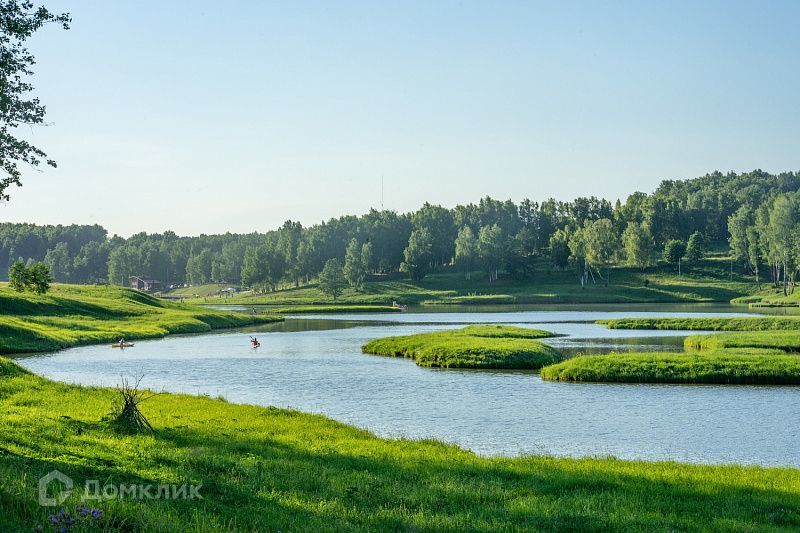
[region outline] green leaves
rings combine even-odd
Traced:
[[[68,14],[55,15],[43,7],[35,8],[31,1],[5,0],[0,2],[0,171],[6,175],[0,179],[0,200],[8,200],[9,196],[5,191],[12,184],[21,185],[21,173],[18,166],[20,162],[37,168],[42,162],[55,168],[56,162],[47,158],[45,152],[26,141],[16,137],[12,132],[21,125],[29,126],[43,124],[45,115],[45,107],[38,99],[28,96],[34,87],[25,80],[33,74],[32,67],[36,60],[24,45],[25,41],[36,31],[46,24],[55,23],[68,30],[71,19]]]

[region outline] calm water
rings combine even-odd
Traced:
[[[499,323],[543,328],[565,336],[547,341],[570,354],[633,350],[679,350],[686,332],[609,330],[590,322],[603,318],[670,316],[716,316],[741,310],[727,306],[561,306],[547,309],[530,307],[509,312],[470,312],[466,309],[404,314],[304,316],[256,329],[137,342],[135,348],[123,351],[101,346],[76,348],[53,354],[19,359],[24,366],[42,375],[62,381],[96,385],[117,385],[120,374],[143,374],[146,387],[179,392],[221,395],[232,401],[294,408],[319,413],[372,430],[381,436],[432,437],[461,445],[486,455],[513,455],[543,453],[558,455],[609,455],[633,459],[673,459],[682,461],[720,463],[729,462],[800,466],[800,387],[702,386],[549,383],[530,372],[436,370],[421,368],[409,360],[362,355],[360,345],[377,337],[460,327],[470,323]],[[252,333],[262,340],[262,349],[253,351],[247,343]]]

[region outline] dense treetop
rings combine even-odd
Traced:
[[[651,194],[634,192],[623,202],[590,197],[567,202],[553,200],[512,202],[486,198],[450,209],[426,203],[413,213],[372,210],[361,216],[345,215],[306,228],[292,220],[267,233],[204,235],[183,238],[172,232],[110,237],[101,226],[41,226],[29,224],[0,224],[0,266],[3,272],[18,260],[28,265],[43,260],[57,282],[126,284],[130,275],[156,278],[165,284],[240,283],[265,290],[274,290],[280,283],[305,284],[318,276],[330,259],[338,259],[348,284],[359,289],[368,273],[404,272],[416,280],[443,266],[454,265],[469,277],[473,270],[485,271],[491,281],[501,274],[521,278],[530,274],[536,259],[547,258],[554,268],[576,267],[576,281],[606,280],[611,265],[622,264],[645,268],[663,256],[665,245],[674,241],[690,244],[691,260],[698,260],[709,245],[729,246],[741,265],[757,275],[760,266],[769,268],[773,279],[787,278],[793,284],[800,262],[800,192],[800,172],[786,172],[774,175],[759,170],[742,174],[716,172],[692,180],[666,180]]]

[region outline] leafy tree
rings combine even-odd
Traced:
[[[495,224],[491,226],[485,226],[480,229],[478,240],[478,256],[485,270],[489,275],[489,281],[496,281],[498,278],[498,270],[505,260],[506,254],[505,243],[502,230],[499,225]]]
[[[374,261],[375,256],[373,246],[371,241],[368,241],[362,244],[361,251],[361,260],[363,267],[365,271],[365,275],[370,273],[373,269]]]
[[[527,277],[533,269],[536,252],[536,235],[527,227],[523,226],[518,231],[514,237],[509,241],[505,251],[505,271],[515,279],[523,279]]]
[[[568,244],[570,252],[570,257],[574,263],[579,272],[579,280],[582,287],[587,284],[590,274],[593,278],[587,256],[587,240],[585,227],[579,227],[570,234]]]
[[[752,226],[747,228],[746,232],[747,250],[747,260],[751,270],[760,289],[761,286],[759,276],[759,263],[762,253],[760,245],[761,240],[760,239],[756,227]]]
[[[586,258],[589,263],[599,269],[604,268],[606,272],[604,280],[606,287],[609,283],[610,271],[610,267],[616,256],[619,248],[619,243],[611,221],[609,218],[602,218],[591,222],[586,220],[584,230],[586,241]]]
[[[469,226],[463,226],[459,231],[455,243],[455,264],[464,271],[465,279],[469,280],[471,277],[471,272],[474,268],[478,255],[478,243],[473,231]]]
[[[454,242],[456,231],[452,211],[437,205],[432,205],[426,202],[412,217],[414,229],[418,231],[425,230],[429,237],[431,248],[431,262],[436,266],[448,264],[454,255]]]
[[[408,273],[413,281],[420,281],[429,273],[433,259],[432,250],[433,247],[430,233],[425,229],[413,230],[409,238],[408,244],[404,252],[404,259],[400,267],[401,271]]]
[[[327,261],[319,277],[319,289],[325,294],[332,297],[335,302],[336,298],[341,295],[347,284],[341,263],[338,259],[332,258]]]
[[[70,281],[72,266],[72,260],[70,257],[68,247],[66,242],[60,242],[53,248],[48,251],[44,258],[44,262],[47,266],[54,279],[60,282],[66,282]]]
[[[563,270],[567,268],[570,254],[569,240],[569,236],[567,228],[556,230],[550,238],[549,244],[551,261],[554,266]]]
[[[345,278],[351,287],[357,290],[361,290],[366,276],[367,268],[364,263],[362,256],[362,247],[354,237],[348,244],[345,255],[345,261],[343,270]]]
[[[663,258],[669,265],[677,265],[679,274],[680,276],[681,268],[681,262],[686,253],[686,244],[682,241],[674,239],[667,242],[664,248],[663,254]]]
[[[45,264],[41,262],[38,262],[28,269],[28,287],[39,295],[44,294],[48,291],[53,280],[50,274],[49,270]]]
[[[33,75],[32,67],[35,63],[34,57],[25,46],[26,41],[45,24],[54,23],[68,30],[70,21],[69,14],[54,14],[43,7],[34,7],[33,3],[27,0],[1,0],[0,5],[0,170],[5,176],[0,179],[0,200],[8,200],[9,196],[6,190],[12,184],[21,185],[21,172],[18,167],[21,162],[35,167],[44,162],[48,165],[55,167],[57,163],[47,158],[45,152],[23,139],[16,136],[14,132],[20,125],[25,126],[43,124],[45,116],[45,106],[36,98],[32,98],[28,95],[34,88],[26,79]]]
[[[270,251],[268,246],[264,245],[260,245],[247,248],[244,255],[240,278],[242,283],[246,286],[263,290],[265,289],[269,282],[270,277],[269,266],[270,266],[269,257]]]
[[[627,264],[634,267],[645,268],[654,264],[653,252],[654,244],[653,237],[648,228],[645,224],[636,222],[629,222],[622,236],[622,241],[625,252]]]
[[[690,263],[695,263],[703,259],[703,258],[707,252],[707,246],[705,238],[701,232],[695,231],[690,237],[687,244],[686,253],[686,258]]]
[[[29,272],[25,265],[22,261],[17,261],[13,263],[8,272],[9,287],[18,292],[23,292],[29,284]]]

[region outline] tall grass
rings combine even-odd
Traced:
[[[362,347],[363,352],[371,354],[412,358],[419,366],[449,368],[480,368],[535,369],[561,360],[562,356],[557,350],[533,339],[552,336],[546,331],[509,326],[489,325],[476,325],[457,330],[449,330],[405,336],[387,337],[371,341]]]
[[[751,384],[771,384],[800,385],[800,357],[766,349],[750,349],[741,352],[729,351],[706,354],[630,353],[577,357],[542,369],[541,375],[544,380],[590,382],[680,383]]]
[[[156,433],[121,435],[102,420],[116,394],[114,390],[60,384],[20,371],[0,376],[0,531],[33,531],[38,525],[50,532],[48,515],[62,508],[74,515],[86,480],[119,485],[162,485],[201,484],[202,500],[120,498],[91,504],[103,512],[98,528],[105,531],[412,531],[435,532],[492,531],[784,531],[800,529],[800,471],[789,468],[687,465],[670,462],[636,462],[602,458],[569,459],[548,457],[488,458],[433,440],[388,440],[320,416],[279,409],[230,404],[208,398],[163,394],[141,405]],[[55,468],[74,479],[77,490],[58,508],[41,507],[37,500],[37,479]],[[0,368],[17,366],[0,358]]]
[[[718,318],[627,318],[597,321],[598,324],[604,324],[610,329],[638,329],[661,330],[695,330],[718,331],[765,331],[800,330],[800,317],[720,317]]]
[[[733,348],[757,348],[778,350],[791,353],[800,353],[800,331],[775,331],[771,332],[740,332],[722,333],[710,335],[696,335],[688,337],[684,340],[684,347],[688,350],[719,350]]]

